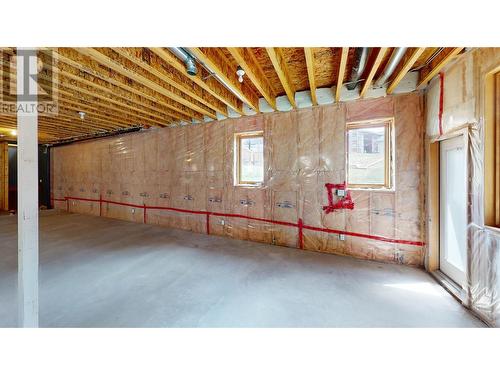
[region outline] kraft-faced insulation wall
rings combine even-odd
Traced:
[[[464,302],[492,325],[500,326],[500,229],[485,226],[485,202],[484,198],[485,180],[485,82],[487,74],[500,67],[500,48],[481,48],[464,53],[437,78],[431,82],[426,95],[427,121],[427,151],[430,145],[460,131],[466,136],[468,147],[467,157],[468,189],[468,230],[467,234],[468,262],[466,293]],[[435,268],[430,259],[428,267]]]
[[[406,94],[383,98],[316,107],[294,111],[266,114],[186,126],[151,130],[115,137],[78,143],[52,148],[53,199],[55,207],[76,212],[173,227],[197,232],[363,258],[419,266],[423,266],[424,250],[424,192],[423,179],[424,119],[423,96],[418,94]],[[346,179],[346,122],[394,117],[395,135],[395,189],[391,191],[362,190],[350,191],[355,208],[338,210],[327,214],[322,208],[329,203],[325,183],[342,184]],[[259,187],[243,187],[234,185],[234,134],[248,131],[264,131],[265,182]]]

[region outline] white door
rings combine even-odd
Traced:
[[[466,191],[466,165],[464,136],[460,136],[440,142],[440,270],[462,287],[465,285],[466,275],[466,263],[467,217],[466,204],[467,200]]]

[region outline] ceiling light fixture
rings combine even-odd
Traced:
[[[11,132],[11,135],[16,136],[17,136],[17,131],[15,130],[11,130],[10,134]]]
[[[241,84],[243,81],[243,77],[245,74],[245,72],[241,66],[238,66],[236,72],[236,73],[238,77],[238,80]]]

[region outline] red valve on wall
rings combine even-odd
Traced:
[[[340,209],[354,209],[354,202],[353,202],[349,191],[346,190],[346,182],[339,184],[326,183],[325,186],[327,190],[328,196],[328,206],[323,206],[323,209],[327,215],[328,214]],[[344,192],[344,196],[340,197],[334,203],[334,192],[340,191],[339,190]]]

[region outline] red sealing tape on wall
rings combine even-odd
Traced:
[[[327,190],[328,196],[328,205],[322,207],[326,214],[332,213],[336,210],[345,209],[350,209],[350,210],[354,209],[354,202],[353,202],[349,191],[346,190],[346,182],[339,184],[326,183],[325,186]],[[344,190],[345,194],[344,197],[341,197],[334,202],[334,198],[333,195],[335,190]]]
[[[69,200],[77,200],[90,202],[107,203],[117,205],[144,209],[144,213],[148,210],[165,210],[190,214],[198,214],[205,215],[207,220],[206,227],[206,233],[210,235],[210,216],[228,217],[245,219],[298,228],[298,242],[299,248],[304,249],[304,237],[303,230],[307,230],[337,234],[344,234],[350,236],[365,238],[385,242],[411,245],[418,246],[423,246],[424,242],[418,241],[402,240],[379,236],[370,235],[358,233],[311,226],[304,224],[300,217],[297,223],[288,222],[254,217],[238,214],[203,211],[198,211],[182,209],[172,207],[139,205],[135,204],[105,200],[101,197],[97,199],[73,197],[66,197],[62,199],[53,198],[54,201],[66,201],[68,213],[69,211]],[[348,192],[343,204],[350,207],[349,200],[352,204],[351,210],[354,206]],[[345,183],[343,184],[325,184],[333,186],[332,188],[345,188]],[[333,201],[333,192],[332,199]]]

